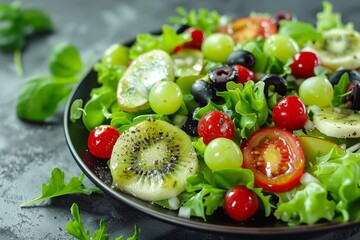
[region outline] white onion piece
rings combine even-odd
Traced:
[[[319,181],[318,179],[309,173],[305,172],[302,176],[300,180],[300,183],[304,185],[308,184],[309,183],[314,182],[318,183]]]
[[[189,219],[191,215],[191,209],[188,207],[183,206],[179,208],[178,216],[180,217],[187,218]]]
[[[346,149],[346,152],[354,152],[358,150],[359,148],[360,150],[360,143],[358,143],[354,145],[349,147],[349,148]]]
[[[346,144],[340,144],[339,147],[345,151],[346,151]]]
[[[176,197],[172,197],[174,198],[170,198],[169,197],[168,202],[170,209],[174,210],[177,209],[178,209],[180,202],[178,198]]]
[[[311,120],[308,119],[304,126],[305,129],[308,130],[313,131],[315,129],[315,125],[314,124]]]

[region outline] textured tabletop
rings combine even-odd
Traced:
[[[226,0],[222,1],[208,0],[171,0],[167,1],[155,0],[108,0],[104,1],[94,0],[27,0],[22,2],[24,7],[35,7],[44,10],[53,20],[55,29],[54,33],[30,41],[23,54],[24,77],[19,78],[15,72],[12,54],[0,54],[0,218],[0,239],[72,239],[64,227],[71,218],[70,207],[75,201],[79,206],[84,224],[93,233],[102,218],[107,223],[110,240],[122,234],[125,238],[133,234],[134,223],[141,228],[140,239],[158,239],[229,239],[224,236],[194,231],[160,221],[119,202],[104,194],[97,194],[89,196],[72,195],[53,199],[29,208],[20,208],[20,203],[34,198],[40,195],[42,182],[47,183],[52,169],[58,167],[64,170],[66,180],[73,176],[81,176],[81,171],[72,157],[66,144],[63,129],[63,108],[46,123],[36,124],[25,122],[18,119],[15,112],[16,100],[21,86],[32,76],[48,74],[47,58],[53,46],[61,42],[68,42],[73,44],[80,50],[83,61],[92,64],[110,44],[127,40],[133,37],[138,33],[152,31],[160,28],[167,21],[169,16],[175,15],[175,6],[183,6],[187,9],[200,8],[216,9],[220,12],[232,16],[245,16],[251,11],[272,13],[285,9],[296,13],[299,19],[315,22],[315,14],[322,9],[322,1],[256,0]],[[360,5],[351,0],[332,1],[336,11],[343,12],[343,22],[352,21],[356,28],[360,29]],[[318,239],[333,239],[331,235],[325,234]],[[84,185],[91,186],[91,182],[85,178]],[[350,239],[360,239],[360,234]],[[5,4],[12,1],[5,0]]]

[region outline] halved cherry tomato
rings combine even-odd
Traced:
[[[227,33],[232,36],[235,41],[239,43],[243,42],[247,40],[256,39],[257,37],[261,37],[265,39],[271,35],[277,33],[278,29],[276,25],[270,18],[261,16],[252,16],[248,17],[236,19],[229,24],[225,26],[218,29],[219,32]]]
[[[253,133],[249,138],[242,146],[242,150],[244,158],[243,165],[242,167],[247,168],[253,171],[256,185],[266,190],[273,192],[281,192],[289,190],[297,185],[304,171],[305,160],[304,159],[304,154],[300,143],[292,133],[284,129],[276,127],[271,127],[269,128],[263,128]]]
[[[88,147],[91,154],[99,158],[109,159],[111,156],[113,148],[116,142],[120,135],[119,131],[114,127],[109,125],[102,125],[97,127],[91,131],[88,137]]]
[[[251,70],[241,65],[237,64],[232,66],[237,72],[238,73],[237,82],[238,83],[244,84],[248,81],[253,80],[251,81],[255,81],[255,73]]]

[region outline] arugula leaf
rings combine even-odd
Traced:
[[[91,237],[90,232],[89,230],[84,227],[80,214],[78,205],[75,202],[71,207],[71,213],[74,218],[74,220],[70,220],[67,225],[66,228],[69,234],[80,240],[107,240],[109,237],[107,233],[106,232],[106,223],[102,220],[100,220],[100,229],[96,230],[93,237]],[[134,232],[133,236],[132,236],[126,239],[128,240],[135,240],[138,238],[140,231],[139,227],[136,224],[134,227]],[[121,236],[116,238],[116,240],[121,240],[124,238]]]
[[[72,177],[68,183],[66,184],[64,180],[64,172],[58,168],[54,168],[51,174],[51,176],[48,184],[42,183],[42,192],[41,196],[29,201],[24,202],[19,206],[24,207],[33,204],[37,202],[56,197],[64,195],[73,194],[79,193],[89,195],[94,192],[100,192],[99,188],[85,188],[82,182],[85,176],[83,173],[80,178],[76,177]]]
[[[349,77],[348,73],[346,73],[342,75],[339,81],[335,86],[334,84],[334,96],[332,102],[332,106],[336,107],[341,105],[345,104],[347,90],[350,83]]]
[[[204,33],[209,34],[214,33],[217,28],[220,24],[221,16],[217,11],[212,11],[205,9],[201,9],[197,10],[193,9],[188,12],[183,7],[179,7],[175,9],[179,16],[174,16],[169,18],[169,22],[171,22],[177,24],[186,25],[192,27],[201,29]]]
[[[70,44],[66,44],[62,43],[62,44],[55,46],[52,52],[50,53],[49,62],[52,73],[52,75],[44,76],[36,76],[25,82],[21,89],[17,101],[16,108],[16,112],[19,118],[26,120],[37,122],[41,122],[52,116],[61,104],[66,100],[74,86],[78,82],[81,77],[77,74],[82,70],[82,66],[78,52],[75,47]]]

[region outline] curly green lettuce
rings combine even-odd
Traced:
[[[264,92],[264,82],[260,82],[254,83],[253,81],[249,81],[244,85],[231,82],[227,83],[227,91],[219,92],[216,94],[223,99],[223,103],[219,104],[209,101],[208,105],[198,110],[195,115],[195,118],[199,119],[206,113],[213,110],[220,110],[228,114],[233,119],[236,129],[237,138],[242,139],[247,138],[254,132],[264,125],[268,117],[268,108],[266,98]]]

